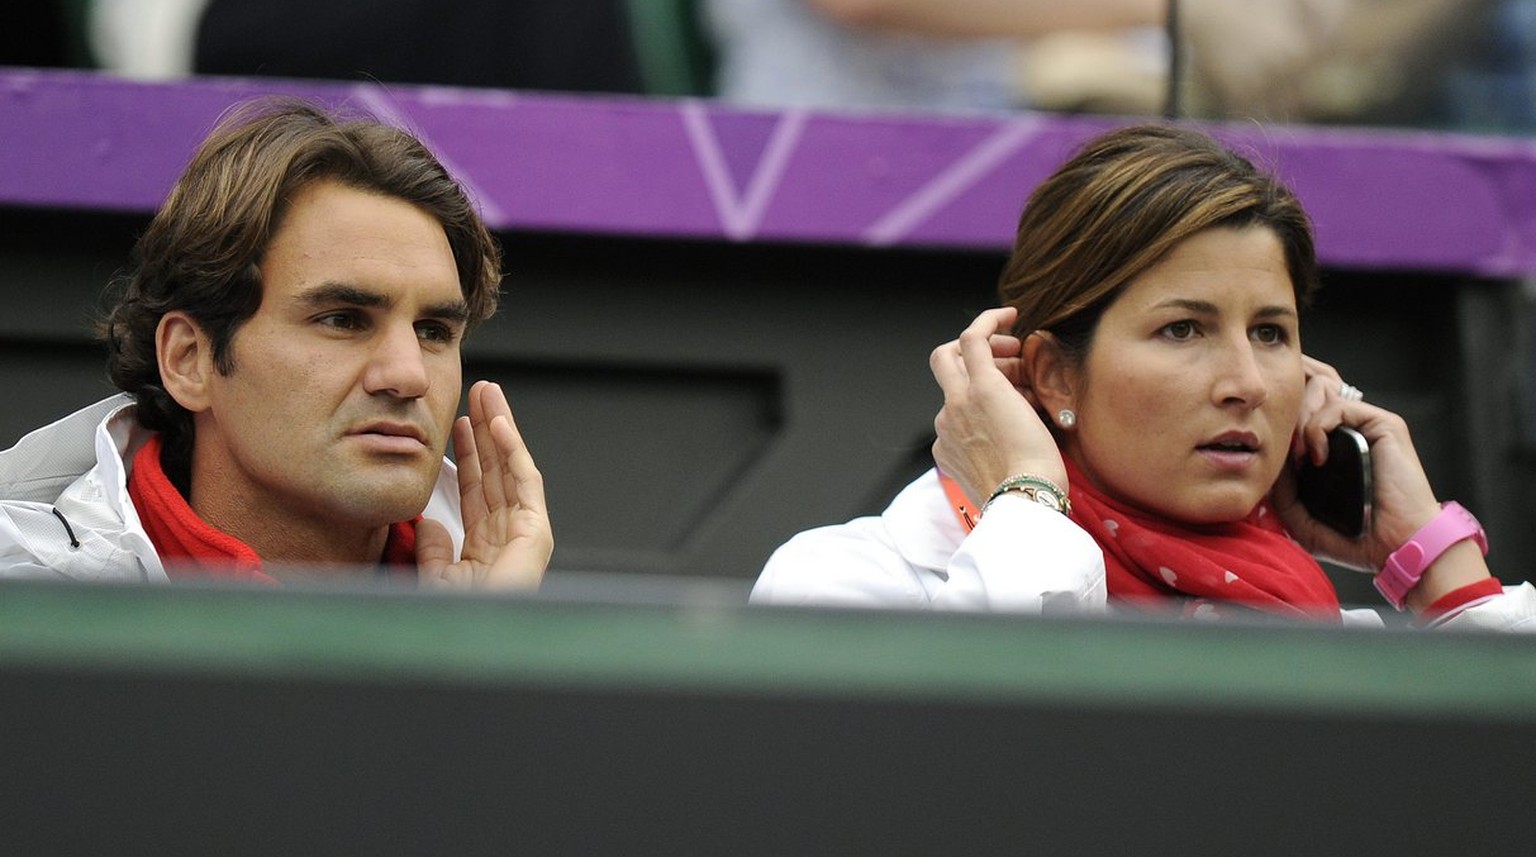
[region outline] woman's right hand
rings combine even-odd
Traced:
[[[1012,307],[985,310],[956,339],[933,350],[929,365],[946,399],[934,422],[937,438],[933,446],[933,458],[941,471],[955,480],[978,508],[1002,481],[1014,475],[1027,474],[1044,477],[1067,489],[1066,469],[1053,436],[1030,401],[1028,383],[1021,364],[1022,343],[1008,333],[1018,314]]]

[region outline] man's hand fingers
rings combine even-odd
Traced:
[[[554,543],[546,531],[541,537],[523,539],[505,547],[495,563],[487,572],[483,582],[484,586],[495,589],[532,591],[539,588],[545,575]]]
[[[513,420],[509,415],[500,415],[491,421],[491,432],[499,448],[502,465],[501,476],[505,495],[517,506],[545,513],[545,503],[542,477]]]
[[[494,383],[479,381],[470,388],[468,416],[455,422],[455,446],[463,460],[460,465],[461,502],[464,511],[465,539],[461,558],[454,563],[452,542],[446,530],[434,522],[425,522],[419,527],[417,555],[423,581],[482,587],[537,589],[554,547],[546,510],[542,477],[520,435],[503,391]]]
[[[481,484],[483,478],[478,450],[470,420],[466,417],[459,417],[453,425],[453,440],[458,472],[458,483],[462,517],[466,527],[485,518],[488,513]]]
[[[491,420],[504,411],[509,413],[504,396],[497,385],[481,380],[471,388],[469,413],[481,474],[481,492],[488,511],[493,512],[505,506],[507,502],[503,481],[500,476],[503,470],[500,452],[491,432]]]
[[[424,518],[416,524],[416,558],[419,582],[423,584],[443,584],[451,582],[446,577],[448,568],[454,561],[454,556],[452,539],[446,527],[434,520]]]

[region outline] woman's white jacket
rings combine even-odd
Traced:
[[[1103,554],[1090,536],[1063,515],[1013,493],[996,500],[969,535],[964,532],[934,470],[930,470],[902,490],[881,515],[801,532],[773,552],[750,594],[753,603],[1024,612],[1099,612],[1107,609]],[[1526,582],[1444,620],[1443,626],[1536,631],[1536,589]],[[1370,609],[1344,610],[1345,623],[1383,625],[1382,616]]]

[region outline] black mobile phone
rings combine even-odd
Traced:
[[[1321,467],[1313,465],[1308,458],[1298,469],[1298,489],[1300,501],[1314,518],[1345,536],[1357,539],[1368,533],[1372,512],[1373,488],[1369,445],[1360,431],[1340,425],[1328,433],[1329,451],[1326,462]]]

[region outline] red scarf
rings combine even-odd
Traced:
[[[135,454],[128,482],[129,495],[147,532],[172,579],[205,579],[272,584],[279,582],[264,571],[262,560],[250,546],[233,536],[215,528],[200,518],[168,478],[162,468],[160,438],[156,434]],[[415,520],[391,525],[381,562],[388,567],[415,570]]]
[[[1245,521],[1192,529],[1127,507],[1104,496],[1070,460],[1066,461],[1073,520],[1093,537],[1105,553],[1107,591],[1111,599],[1139,609],[1178,609],[1191,616],[1219,615],[1231,605],[1285,615],[1337,622],[1341,619],[1336,592],[1320,565],[1289,538],[1264,502]],[[968,515],[956,505],[956,514],[969,531]],[[960,493],[945,486],[951,500]]]
[[[1316,561],[1289,538],[1265,501],[1246,519],[1233,523],[1189,528],[1125,506],[1106,497],[1070,460],[1066,460],[1074,520],[1094,537],[1105,553],[1108,595],[1138,607],[1161,607],[1171,599],[1180,599],[1186,614],[1220,613],[1220,604],[1234,604],[1271,613],[1339,622],[1340,606],[1333,585]]]

